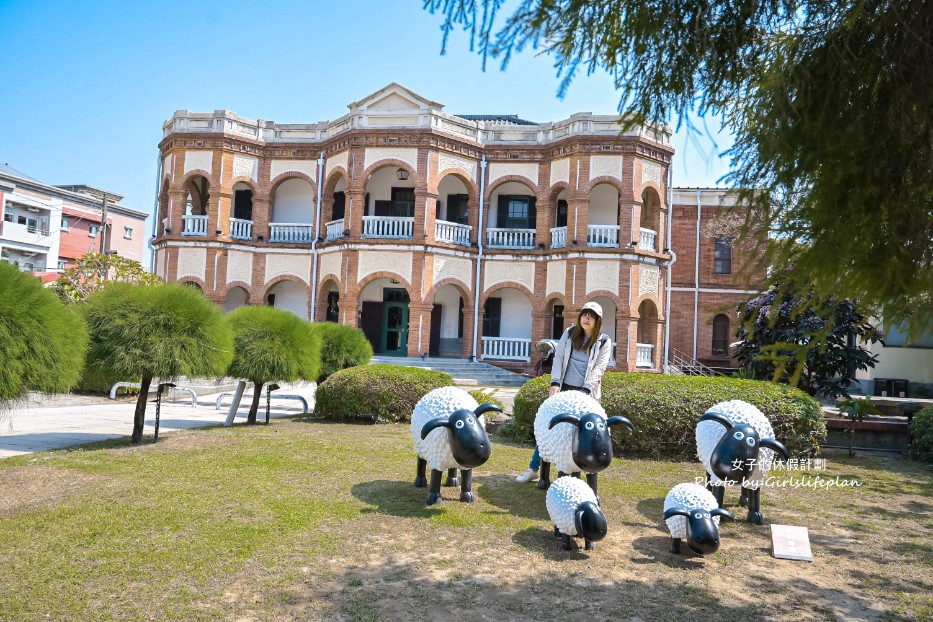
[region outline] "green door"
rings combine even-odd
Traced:
[[[399,302],[384,302],[384,317],[382,350],[384,355],[407,357],[408,320],[409,316],[408,304]]]

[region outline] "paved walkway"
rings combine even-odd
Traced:
[[[31,394],[28,403],[0,415],[0,459],[25,454],[129,436],[132,432],[135,400],[123,399],[115,401],[105,397],[78,395],[49,395]],[[217,393],[198,396],[197,405],[192,408],[190,397],[180,392],[175,400],[163,399],[160,411],[160,436],[178,430],[224,424],[232,398],[227,397],[221,409],[216,409]],[[270,410],[270,417],[292,416],[303,412],[300,400],[276,399],[274,392]],[[309,411],[313,411],[316,385],[312,384],[284,385],[277,393],[302,395],[308,402]],[[505,404],[509,413],[518,388],[484,388]],[[144,435],[150,438],[154,432],[155,404],[151,399],[147,407]],[[244,398],[236,416],[236,422],[246,421],[250,400]],[[265,420],[265,398],[262,398],[257,419]]]

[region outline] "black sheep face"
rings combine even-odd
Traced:
[[[607,420],[601,414],[589,412],[579,417],[569,414],[556,415],[549,424],[550,429],[560,423],[571,423],[576,426],[572,446],[572,455],[574,462],[580,470],[591,474],[598,473],[606,469],[611,463],[613,458],[612,441],[610,430],[611,426],[622,423],[634,432],[634,426],[626,417],[616,416]]]
[[[578,535],[589,541],[595,542],[604,539],[608,531],[608,524],[604,515],[599,507],[595,502],[589,501],[585,501],[579,505],[574,515],[575,523],[575,527]]]
[[[486,462],[491,455],[491,444],[484,428],[479,421],[479,415],[490,410],[502,411],[497,407],[485,404],[477,408],[476,412],[464,409],[455,410],[449,417],[442,417],[432,420],[425,424],[421,436],[423,440],[431,431],[438,427],[446,427],[450,449],[455,460],[462,469],[470,469],[480,466]]]
[[[710,465],[714,473],[719,479],[740,482],[744,479],[751,479],[752,473],[759,460],[759,451],[761,446],[760,437],[756,429],[749,425],[733,424],[726,432],[717,444],[712,453],[710,460]]]
[[[684,516],[686,520],[686,533],[688,547],[695,553],[702,556],[711,554],[716,552],[720,545],[720,539],[718,527],[712,517],[719,516],[731,519],[732,515],[728,510],[717,508],[711,511],[703,508],[695,508],[687,510],[680,508],[673,508],[664,513],[665,520],[674,516]]]

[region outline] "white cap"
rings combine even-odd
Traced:
[[[581,313],[588,310],[594,312],[598,317],[602,318],[603,312],[601,305],[595,302],[589,302],[584,304],[581,310]]]

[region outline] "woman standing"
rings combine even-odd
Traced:
[[[564,332],[556,348],[552,371],[552,381],[549,391],[549,397],[561,391],[575,390],[584,392],[599,401],[601,380],[611,357],[612,344],[609,337],[601,332],[602,322],[602,307],[598,303],[590,302],[584,305],[575,325]],[[527,471],[517,477],[515,481],[523,483],[537,480],[541,461],[538,448],[536,447]]]

